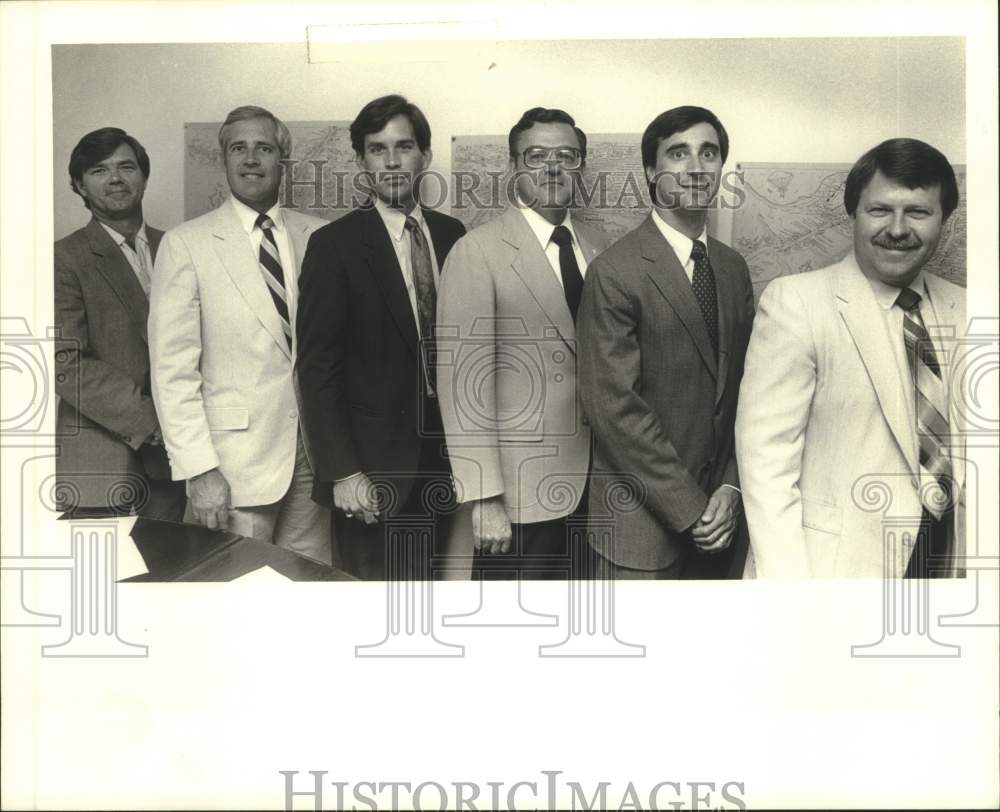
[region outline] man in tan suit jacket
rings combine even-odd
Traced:
[[[192,519],[213,529],[219,527],[274,543],[327,564],[331,562],[330,515],[310,499],[313,471],[306,454],[293,371],[295,353],[293,324],[299,271],[309,235],[325,221],[278,206],[281,160],[290,154],[290,137],[284,124],[263,108],[247,107],[232,110],[218,134],[232,196],[217,209],[165,233],[154,272],[149,328],[154,391],[174,478],[187,481]]]
[[[438,294],[437,343],[438,393],[459,502],[472,503],[475,568],[483,578],[566,578],[572,567],[567,519],[585,515],[591,436],[580,409],[577,394],[575,319],[587,266],[606,247],[607,239],[570,215],[568,208],[578,173],[586,156],[586,137],[565,111],[535,108],[526,112],[509,133],[509,151],[517,199],[500,217],[470,232],[455,244],[446,261]]]
[[[84,135],[71,154],[69,169],[72,189],[82,197],[92,216],[90,223],[54,244],[55,316],[61,339],[55,352],[56,391],[60,398],[57,425],[59,455],[56,460],[59,502],[64,509],[135,511],[140,515],[172,521],[182,520],[186,499],[183,486],[172,482],[150,388],[150,365],[146,326],[151,272],[162,233],[143,222],[142,202],[151,164],[141,143],[121,129],[108,127]]]
[[[823,269],[773,280],[762,295],[748,353],[736,428],[737,451],[753,553],[747,573],[764,577],[929,577],[955,573],[963,539],[955,526],[961,522],[962,453],[956,442],[963,420],[950,394],[958,367],[940,330],[959,337],[965,333],[965,291],[922,270],[938,245],[944,223],[957,206],[958,191],[954,173],[945,156],[926,143],[899,137],[878,145],[859,159],[845,182],[845,206],[853,222],[854,249],[843,261]],[[892,532],[884,535],[886,511],[892,515]]]

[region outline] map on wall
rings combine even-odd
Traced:
[[[852,248],[852,229],[843,204],[844,186],[851,164],[746,163],[738,165],[745,200],[733,213],[732,246],[743,255],[749,265],[756,300],[770,280],[780,276],[820,268],[841,260]],[[936,254],[927,265],[928,271],[964,287],[966,283],[966,174],[964,166],[955,166],[959,189],[959,206],[946,223]]]
[[[291,185],[287,173],[279,197],[282,204],[328,220],[336,219],[351,210],[352,184],[356,168],[349,135],[349,122],[322,122],[286,122],[292,137]],[[185,123],[185,220],[205,213],[221,204],[229,195],[218,139],[221,122],[207,123]]]
[[[642,166],[639,134],[598,134],[588,136],[587,157],[576,211],[582,220],[617,238],[639,225],[649,212],[649,201]],[[501,214],[507,200],[508,166],[508,143],[506,135],[483,135],[479,136],[456,136],[452,138],[452,214],[470,229],[489,221]]]

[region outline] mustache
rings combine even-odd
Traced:
[[[875,245],[888,250],[912,250],[922,246],[922,242],[916,237],[911,235],[898,239],[885,235],[881,235],[872,238],[871,242]]]

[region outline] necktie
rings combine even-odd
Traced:
[[[292,349],[292,335],[283,272],[276,242],[273,232],[274,223],[266,214],[260,214],[255,223],[261,230],[263,235],[259,251],[259,265],[277,311],[283,332],[290,350]]]
[[[136,238],[130,239],[126,238],[126,244],[135,256],[137,261],[138,274],[137,275],[141,286],[148,300],[150,294],[151,282],[150,272],[145,259],[145,252],[138,247]]]
[[[550,239],[559,246],[559,258],[560,270],[565,298],[575,324],[583,288],[583,278],[580,271],[573,248],[573,236],[566,226],[557,226],[553,231]]]
[[[421,356],[425,377],[427,393],[433,397],[433,381],[430,362],[436,307],[436,290],[433,277],[433,268],[428,245],[424,234],[418,222],[412,216],[406,216],[405,227],[410,233],[410,249],[411,267],[416,295],[421,341]]]
[[[708,331],[713,350],[718,354],[718,310],[715,278],[713,270],[708,257],[705,245],[700,240],[694,240],[691,255],[694,261],[694,268],[692,282],[692,287]]]
[[[950,502],[951,461],[946,447],[949,434],[947,393],[932,343],[920,314],[921,295],[909,288],[903,288],[894,303],[904,311],[903,332],[908,362],[914,385],[916,425],[918,442],[921,486],[920,495],[924,508],[939,520]]]

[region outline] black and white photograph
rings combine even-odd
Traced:
[[[297,4],[209,2],[2,3],[1,230],[3,809],[491,809],[995,808],[1000,801],[1000,524],[997,517],[1000,367],[997,9],[989,2],[704,3]]]

